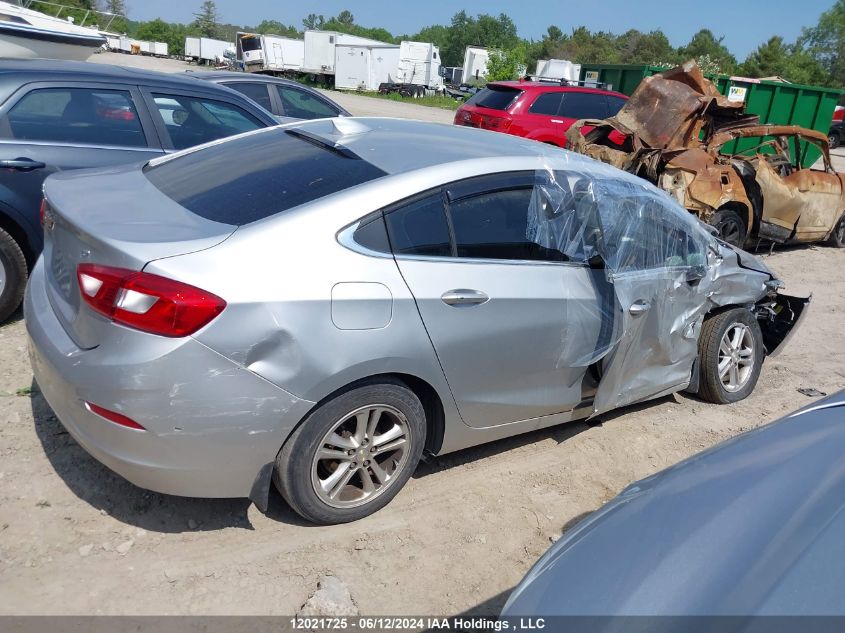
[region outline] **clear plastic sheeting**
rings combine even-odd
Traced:
[[[720,245],[707,228],[663,192],[626,175],[589,165],[591,171],[569,170],[537,170],[528,215],[526,238],[543,247],[560,251],[568,261],[591,267],[596,302],[567,301],[558,367],[586,367],[598,363],[600,378],[594,401],[594,414],[673,391],[688,382],[697,352],[697,341],[705,314],[716,306],[752,304],[764,294],[768,273],[743,267],[735,252]]]

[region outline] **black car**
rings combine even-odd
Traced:
[[[156,156],[245,131],[279,124],[272,115],[236,91],[191,77],[91,63],[44,60],[0,60],[0,323],[20,305],[28,272],[42,249],[42,232],[39,220],[42,183],[51,173],[72,169],[98,167],[148,160]]]
[[[342,116],[352,116],[349,112],[317,91],[297,82],[272,76],[259,74],[227,71],[215,72],[205,72],[187,71],[199,78],[229,87],[240,92],[274,114],[281,122]]]

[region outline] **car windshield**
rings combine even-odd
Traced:
[[[247,135],[164,161],[147,165],[144,170],[146,177],[163,193],[190,211],[206,219],[232,225],[242,225],[262,219],[385,175],[383,171],[368,162],[348,153],[342,153],[284,130],[273,129]]]
[[[499,110],[506,110],[513,102],[518,95],[523,92],[519,89],[503,86],[492,85],[485,88],[474,95],[467,101],[467,104],[482,107]]]

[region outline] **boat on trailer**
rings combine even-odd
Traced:
[[[0,1],[0,58],[42,58],[84,61],[106,43],[106,38],[97,30],[74,24],[70,21],[55,17],[17,5]]]

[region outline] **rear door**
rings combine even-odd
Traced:
[[[559,145],[563,145],[565,129],[564,121],[559,115],[564,93],[559,90],[551,90],[547,92],[540,92],[528,108],[526,113],[514,117],[514,127],[522,128],[522,132],[512,128],[511,132],[543,142],[552,142]]]
[[[532,238],[533,214],[538,208],[534,199],[534,172],[516,172],[466,180],[399,204],[385,214],[391,245],[399,268],[413,295],[464,420],[471,427],[488,427],[570,411],[582,401],[586,365],[577,363],[577,350],[594,349],[602,327],[598,319],[588,318],[596,313],[597,295],[594,273],[587,265],[568,262],[566,256],[550,244],[546,248]]]
[[[124,84],[73,82],[38,82],[25,85],[0,108],[0,186],[4,191],[2,203],[10,213],[32,229],[34,252],[41,250],[41,233],[38,229],[38,216],[43,180],[52,173],[69,170],[144,161],[162,153],[158,136],[136,87]]]

